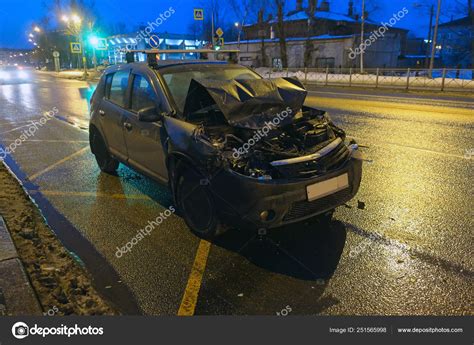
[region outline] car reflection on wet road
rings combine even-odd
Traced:
[[[118,274],[117,282],[108,282],[107,290],[116,291],[125,283],[144,314],[261,314],[276,315],[289,305],[290,315],[315,314],[348,315],[449,315],[472,314],[472,284],[474,264],[472,258],[473,236],[472,185],[474,156],[469,155],[474,146],[473,123],[474,98],[448,96],[380,93],[339,89],[315,89],[307,99],[310,104],[329,112],[335,122],[360,144],[365,160],[361,187],[356,198],[337,210],[331,224],[311,220],[259,234],[243,229],[233,229],[211,244],[192,235],[178,214],[167,218],[129,252],[118,258],[116,250],[173,203],[167,189],[123,166],[119,167],[118,176],[101,175],[88,148],[88,98],[96,85],[80,81],[57,79],[44,73],[36,73],[31,83],[0,85],[0,142],[3,147],[15,142],[24,127],[55,107],[59,110],[58,116],[39,129],[35,136],[18,146],[6,161],[23,181],[33,197],[40,195],[49,203],[39,203],[41,207],[54,208],[54,213],[44,209],[46,218],[60,214],[69,225],[66,230],[54,229],[60,236],[67,237],[67,232],[78,231]],[[81,241],[66,241],[74,252],[85,252]],[[94,269],[97,285],[106,284],[100,278],[100,270]],[[98,263],[85,261],[89,269]]]

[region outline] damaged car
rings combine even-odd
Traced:
[[[220,62],[184,60],[180,62],[160,61],[156,64],[130,63],[111,67],[105,71],[91,100],[90,147],[102,172],[114,174],[120,162],[153,179],[169,186],[176,206],[189,228],[200,237],[211,239],[229,227],[250,227],[256,229],[269,229],[317,216],[330,218],[335,208],[349,201],[357,192],[361,181],[362,161],[355,142],[348,142],[344,131],[333,123],[327,113],[304,104],[308,93],[297,79],[287,78],[265,79],[250,69],[239,65]]]

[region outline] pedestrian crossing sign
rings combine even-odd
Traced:
[[[82,53],[82,47],[81,43],[77,42],[71,42],[70,45],[72,54],[73,53],[78,54]]]
[[[96,48],[98,50],[107,50],[107,39],[103,38],[99,38],[98,41]]]
[[[203,16],[204,10],[201,8],[194,8],[194,20],[204,20],[204,14]]]

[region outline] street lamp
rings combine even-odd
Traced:
[[[241,23],[237,22],[235,22],[234,25],[237,28],[238,32],[238,49],[240,49],[240,44],[242,28],[243,23],[243,21],[241,26]]]
[[[93,50],[93,62],[95,70],[97,71],[97,62],[96,53],[96,49],[98,45],[99,41],[98,37],[94,35],[93,35],[89,37],[89,41],[92,46]]]
[[[41,32],[41,29],[37,26],[35,26],[33,30],[36,32],[39,32],[37,33]]]
[[[81,22],[82,20],[78,15],[74,14],[71,17],[72,21],[76,24],[82,23]]]
[[[98,45],[99,41],[99,40],[96,36],[93,36],[89,37],[89,40],[90,44],[94,46],[95,48]]]
[[[33,38],[35,36],[31,33],[29,33],[29,37]]]
[[[81,31],[82,31],[82,18],[78,15],[73,13],[69,15],[65,14],[61,16],[61,20],[66,23],[70,36],[76,36],[79,40],[82,46],[82,61],[84,72],[84,80],[87,76],[87,62],[85,53],[85,49],[84,42]]]
[[[437,8],[436,15],[434,31],[432,41],[431,49],[431,54],[429,68],[429,75],[431,79],[432,77],[432,72],[434,65],[435,54],[436,50],[437,38],[439,21],[441,5],[441,0],[438,0],[437,4]]]

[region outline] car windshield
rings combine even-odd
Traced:
[[[220,64],[210,65],[197,64],[195,65],[175,66],[163,69],[159,71],[165,82],[180,112],[183,112],[184,107],[188,90],[192,79],[206,79],[221,80],[244,79],[262,79],[259,75],[253,72],[249,69],[241,66],[231,65],[224,65]]]

